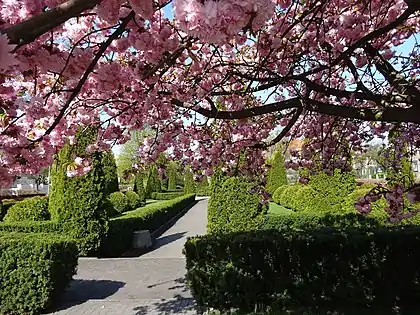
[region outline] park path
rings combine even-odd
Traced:
[[[62,304],[55,310],[46,314],[65,315],[105,315],[180,314],[197,314],[192,297],[185,283],[185,259],[182,254],[182,250],[187,237],[204,234],[206,229],[207,207],[208,200],[202,198],[182,217],[170,228],[156,240],[153,250],[144,255],[134,258],[122,258],[106,259],[84,258],[79,259],[79,265],[77,274],[64,295]]]

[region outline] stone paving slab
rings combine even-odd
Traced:
[[[63,296],[60,306],[45,314],[68,315],[102,315],[115,314],[119,315],[164,314],[197,314],[192,297],[185,283],[185,259],[182,254],[182,250],[187,237],[204,234],[206,229],[207,207],[208,200],[203,198],[170,228],[158,238],[152,251],[142,256],[135,258],[124,258],[106,259],[84,258],[79,259],[78,273]]]

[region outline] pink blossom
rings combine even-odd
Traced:
[[[16,46],[8,44],[9,40],[6,34],[0,34],[0,70],[6,70],[13,66],[17,64],[18,62],[12,52]]]

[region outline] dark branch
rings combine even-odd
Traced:
[[[40,36],[60,25],[69,19],[78,15],[84,11],[93,8],[102,1],[100,0],[69,0],[48,11],[42,13],[18,24],[6,28],[3,32],[7,34],[10,40],[10,43],[22,46],[31,42]]]
[[[254,148],[258,148],[265,149],[269,147],[274,145],[282,140],[296,123],[300,116],[303,111],[303,108],[298,108],[294,113],[291,119],[282,131],[274,139],[267,143],[259,143],[254,146]]]
[[[396,107],[374,108],[360,108],[348,106],[335,105],[311,99],[307,99],[303,100],[304,106],[299,98],[292,98],[292,99],[237,111],[219,111],[202,108],[190,108],[195,111],[208,118],[228,120],[241,119],[253,117],[277,112],[288,109],[299,108],[312,112],[337,117],[355,119],[365,121],[402,122],[410,122],[420,125],[420,109],[415,107],[405,108]],[[172,100],[172,104],[181,107],[186,108],[184,103],[178,100]]]
[[[64,117],[65,112],[69,107],[72,102],[77,96],[79,94],[90,74],[93,71],[99,60],[113,41],[119,37],[125,30],[128,23],[134,16],[133,10],[128,16],[123,19],[121,23],[115,31],[110,35],[106,41],[102,43],[100,48],[95,55],[94,59],[91,62],[85,71],[82,77],[79,81],[76,87],[74,88],[72,93],[66,103],[63,107],[60,112],[55,119],[55,120],[47,130],[43,136],[47,135],[53,131],[55,127],[59,124],[60,120]]]
[[[366,44],[364,49],[368,56],[372,58],[378,70],[384,77],[389,83],[392,86],[400,93],[404,95],[408,94],[410,100],[413,104],[417,104],[416,100],[420,100],[420,91],[403,77],[379,52],[376,48],[369,44]]]

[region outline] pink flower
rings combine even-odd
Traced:
[[[9,44],[9,40],[6,34],[0,34],[0,70],[7,70],[11,67],[19,63],[12,52],[16,46],[17,45],[13,45]]]

